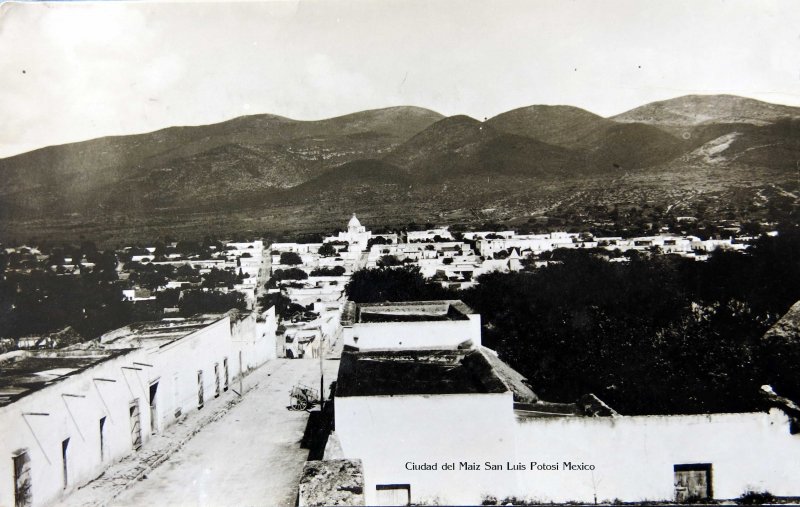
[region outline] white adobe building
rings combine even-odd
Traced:
[[[441,333],[428,333],[426,339],[418,339],[423,327],[440,323],[410,319],[390,323],[398,328],[391,333],[369,333],[370,327],[389,323],[362,322],[371,307],[350,305],[343,314],[343,325],[359,335],[358,350],[354,350],[355,335],[343,353],[336,388],[335,430],[325,459],[362,460],[366,505],[471,504],[514,498],[535,503],[681,501],[691,498],[735,499],[749,491],[768,491],[775,496],[800,497],[800,438],[794,413],[782,406],[762,412],[663,416],[621,416],[590,394],[572,403],[551,403],[539,400],[524,378],[484,347],[448,348],[436,341]],[[419,348],[426,341],[433,345],[427,349]]]
[[[365,304],[346,303],[342,313],[341,321],[343,345],[346,350],[388,350],[477,348],[481,346],[481,325],[480,316],[460,300],[443,300],[439,301],[427,301]]]
[[[159,433],[189,412],[200,410],[210,398],[226,395],[236,377],[275,356],[274,331],[274,311],[266,311],[259,323],[253,314],[241,315],[236,312],[133,324],[105,334],[100,340],[53,351],[17,351],[0,355],[0,426],[3,430],[0,453],[8,458],[0,462],[0,505],[37,506],[50,504],[98,476],[108,465],[145,445],[153,434]]]
[[[350,243],[349,251],[355,251],[362,252],[366,250],[368,241],[372,237],[372,233],[365,228],[360,222],[354,213],[348,224],[346,232],[341,232],[336,236],[332,236],[324,239],[324,242],[339,241]]]

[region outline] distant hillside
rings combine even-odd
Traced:
[[[587,136],[598,130],[605,128],[614,123],[595,114],[576,107],[564,106],[535,105],[516,109],[498,115],[485,122],[490,126],[500,131],[536,139],[546,143],[571,148],[585,146],[582,142]]]
[[[765,125],[783,118],[800,118],[800,108],[768,103],[748,98],[730,95],[689,95],[681,97],[647,104],[610,118],[615,121],[626,123],[641,123],[658,126],[678,133],[688,127],[718,123],[741,123],[757,125]]]
[[[559,220],[614,220],[620,213],[650,211],[769,221],[795,212],[800,194],[796,174],[800,165],[800,109],[743,98],[722,95],[682,97],[645,105],[609,119],[571,106],[529,106],[508,111],[483,122],[464,115],[445,117],[428,109],[406,106],[366,111],[318,121],[300,121],[268,114],[246,116],[211,125],[169,128],[146,134],[110,137],[42,149],[0,160],[0,239],[43,234],[49,238],[85,235],[111,238],[148,237],[167,231],[189,234],[211,230],[263,229],[304,230],[325,227],[331,219],[357,211],[383,224],[414,220],[446,221],[527,220],[560,216]]]
[[[531,138],[580,152],[584,161],[583,167],[604,172],[616,169],[638,169],[663,163],[673,159],[682,153],[683,143],[675,137],[649,125],[635,124],[623,125],[578,108],[566,106],[532,106],[514,110],[491,118],[487,123],[498,130]]]
[[[419,181],[445,181],[452,178],[470,176],[487,177],[507,175],[546,176],[551,177],[580,172],[582,161],[580,156],[570,150],[542,142],[525,136],[505,133],[494,128],[490,125],[466,116],[454,116],[440,120],[395,149],[386,159],[390,163],[404,168]]]
[[[170,128],[147,134],[112,137],[46,148],[0,160],[0,168],[5,184],[0,190],[0,213],[33,214],[41,211],[63,213],[85,213],[125,205],[168,207],[212,199],[242,190],[287,188],[301,183],[337,165],[358,159],[379,157],[432,123],[442,118],[438,113],[417,107],[396,107],[367,111],[319,121],[298,121],[272,115],[258,115],[242,117],[214,125]]]

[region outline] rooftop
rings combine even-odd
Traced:
[[[356,305],[353,321],[357,323],[403,322],[468,320],[468,314],[474,314],[473,310],[460,300],[438,300],[436,301],[422,301],[400,302],[368,303]]]
[[[363,467],[361,461],[357,459],[336,459],[338,460],[314,461],[307,461],[304,466],[300,480],[299,489],[299,506],[364,505],[364,488]]]
[[[100,339],[102,344],[113,347],[125,346],[135,348],[144,345],[155,345],[161,347],[179,340],[224,318],[228,314],[203,314],[187,318],[169,318],[158,321],[141,322],[132,324],[105,334]]]
[[[8,405],[29,394],[45,387],[56,383],[66,378],[112,358],[128,353],[131,349],[121,349],[112,351],[102,350],[62,350],[53,351],[16,351],[0,356],[0,407]]]
[[[510,390],[497,373],[484,354],[477,350],[404,350],[392,351],[342,352],[336,390],[336,397],[482,393],[504,393]]]
[[[764,339],[769,340],[776,340],[790,342],[796,342],[800,341],[800,301],[798,301],[788,310],[786,314],[773,325],[764,335]]]

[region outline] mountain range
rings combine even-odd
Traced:
[[[607,119],[577,107],[536,105],[514,109],[484,121],[461,115],[446,117],[432,110],[407,106],[366,111],[319,121],[300,121],[268,114],[246,116],[207,126],[173,127],[146,134],[108,137],[40,149],[0,160],[0,240],[39,235],[62,237],[102,232],[106,237],[120,239],[165,231],[189,234],[226,229],[253,231],[307,229],[341,222],[352,210],[368,214],[383,224],[425,221],[472,220],[512,221],[539,215],[591,214],[590,208],[650,204],[685,208],[684,213],[695,213],[706,198],[718,211],[739,216],[763,201],[766,189],[786,199],[797,199],[797,177],[800,158],[800,109],[729,95],[693,95],[647,104]],[[732,192],[741,194],[727,210],[723,200]]]

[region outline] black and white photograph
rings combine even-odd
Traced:
[[[486,505],[800,505],[800,4],[795,0],[294,0],[0,1],[0,507],[256,507]]]

